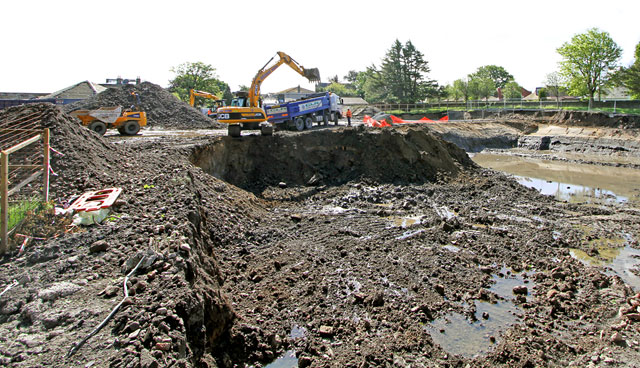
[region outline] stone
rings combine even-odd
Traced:
[[[157,361],[151,354],[147,349],[143,349],[140,354],[140,364],[141,368],[157,368],[159,367],[159,363]]]
[[[156,310],[156,314],[161,315],[166,315],[168,311],[166,307],[161,307]]]
[[[334,329],[332,328],[334,327],[322,325],[318,330],[319,335],[325,337],[329,337],[333,336],[334,332]]]
[[[434,286],[434,290],[439,294],[444,296],[445,292],[445,289],[443,285],[439,284],[438,284]]]
[[[186,252],[190,252],[191,250],[191,249],[190,245],[186,243],[182,243],[179,248],[181,249],[179,250]]]
[[[137,339],[137,338],[139,335],[141,330],[139,328],[128,335],[128,338],[131,340]]]
[[[298,366],[299,368],[303,368],[310,367],[312,364],[312,359],[309,357],[305,356],[298,358]]]
[[[528,289],[526,286],[521,285],[513,287],[512,292],[517,295],[527,295],[528,293]]]
[[[83,288],[77,285],[66,281],[55,283],[48,288],[38,291],[38,297],[45,301],[51,301],[71,295],[77,292]]]
[[[155,349],[162,351],[169,351],[171,348],[171,343],[169,342],[159,342],[155,344]]]
[[[283,182],[279,182],[278,184],[279,188],[283,189],[286,188],[287,188],[287,183]]]
[[[109,248],[108,243],[104,240],[100,240],[91,244],[89,248],[89,252],[92,253],[104,252],[105,251]]]
[[[621,333],[617,332],[614,332],[611,337],[610,340],[612,343],[620,343],[624,341],[624,339]]]

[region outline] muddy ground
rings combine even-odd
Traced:
[[[0,119],[41,110],[47,114],[42,124],[52,129],[52,146],[65,155],[53,155],[52,197],[61,207],[85,191],[117,186],[124,189],[112,215],[100,225],[74,228],[52,216],[24,228],[48,240],[33,240],[20,255],[15,250],[1,260],[0,287],[17,284],[0,296],[0,362],[6,366],[219,367],[263,366],[294,351],[295,358],[279,359],[303,367],[531,367],[640,366],[640,296],[616,274],[584,264],[570,255],[578,249],[597,259],[606,257],[601,246],[638,248],[640,211],[629,204],[599,205],[561,203],[526,188],[502,174],[477,167],[460,148],[439,138],[446,132],[425,124],[378,129],[364,127],[319,129],[301,133],[282,132],[270,137],[166,137],[154,140],[101,137],[82,128],[60,110],[45,104],[3,111]],[[509,316],[498,330],[486,330],[479,340],[462,339],[444,347],[436,342],[468,323],[482,330],[506,311]],[[143,259],[127,285],[130,296],[107,325],[68,358],[70,349],[97,326],[122,299],[124,278]],[[532,123],[519,121],[513,132],[515,145]],[[513,280],[505,292],[492,288],[504,280]],[[474,344],[484,344],[483,352],[472,354]],[[58,226],[45,237],[38,231]]]

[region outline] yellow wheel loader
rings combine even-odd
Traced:
[[[75,117],[81,121],[82,125],[95,132],[101,135],[105,134],[107,129],[117,129],[121,135],[135,135],[139,132],[140,128],[147,125],[147,117],[145,111],[133,111],[131,109],[140,110],[139,106],[140,102],[138,94],[132,91],[131,95],[135,97],[136,103],[130,108],[123,111],[122,106],[110,107],[103,107],[92,110],[76,110],[71,112],[70,115]]]

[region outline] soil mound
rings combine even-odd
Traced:
[[[564,110],[558,112],[551,118],[551,122],[558,125],[589,126],[608,127],[626,129],[640,128],[640,116],[636,115],[620,114],[612,114],[599,112],[573,111]]]
[[[201,114],[198,110],[179,100],[163,88],[150,82],[144,82],[138,85],[126,85],[121,88],[111,88],[89,99],[64,106],[65,113],[80,109],[92,109],[107,106],[131,106],[134,102],[131,92],[136,91],[140,98],[140,108],[147,113],[149,127],[188,129],[205,129],[220,128],[224,126]]]
[[[430,133],[428,129],[417,127],[390,129],[366,129],[362,127],[355,129],[324,129],[301,134],[285,134],[268,137],[249,136],[238,139],[219,137],[214,143],[194,150],[191,161],[212,175],[248,190],[258,193],[270,186],[276,186],[283,182],[289,185],[315,185],[324,184],[335,185],[358,179],[387,183],[408,183],[433,182],[448,176],[455,176],[466,168],[474,167],[473,163],[462,150]]]

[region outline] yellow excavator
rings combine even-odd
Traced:
[[[280,58],[276,63],[269,67],[267,67],[275,57],[273,57],[259,70],[253,79],[252,83],[248,92],[242,92],[238,93],[231,106],[218,107],[217,116],[219,122],[228,124],[228,135],[234,137],[239,137],[241,134],[241,130],[260,129],[262,135],[273,135],[273,126],[267,122],[267,117],[265,112],[260,103],[260,88],[265,79],[281,65],[286,64],[298,73],[306,78],[311,82],[320,82],[320,76],[317,68],[306,69],[300,65],[286,53],[278,51],[276,55]]]
[[[195,107],[195,97],[201,97],[213,100],[216,108],[212,110],[210,109],[206,116],[216,119],[218,114],[216,112],[217,108],[224,106],[224,100],[221,99],[216,95],[212,93],[193,89],[190,89],[189,100],[189,104],[193,107]]]

